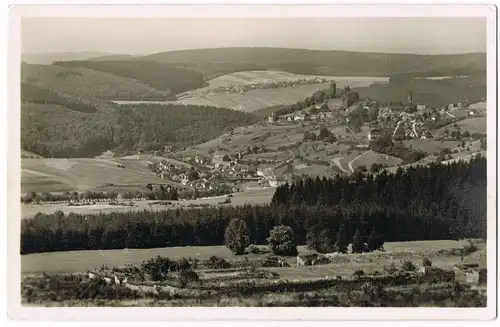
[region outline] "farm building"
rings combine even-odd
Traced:
[[[326,264],[330,262],[329,259],[324,256],[320,256],[319,254],[314,253],[310,253],[308,254],[301,254],[297,256],[297,266],[304,266],[311,265]]]
[[[416,111],[422,111],[426,109],[426,105],[424,105],[420,104],[422,105],[417,105],[416,109],[418,110]]]
[[[467,283],[471,284],[478,285],[486,284],[487,280],[487,270],[488,269],[484,268],[478,270],[476,269],[466,272],[466,279]]]
[[[476,116],[478,115],[478,111],[475,109],[471,109],[468,111],[468,115],[471,116]]]
[[[368,140],[375,140],[382,136],[382,131],[378,129],[372,129],[368,134]]]

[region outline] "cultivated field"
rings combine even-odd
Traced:
[[[116,188],[140,185],[144,186],[148,183],[167,183],[167,181],[154,176],[148,168],[148,162],[143,160],[127,160],[93,159],[88,158],[76,159],[53,159],[40,158],[36,159],[21,159],[21,192],[23,193],[32,191],[37,192],[54,192],[92,190],[108,185],[113,184]],[[119,168],[118,163],[123,163],[126,168]]]
[[[226,198],[226,196],[217,196],[219,197],[201,198],[195,200],[169,201],[173,205],[153,204],[149,204],[159,201],[151,201],[147,200],[135,201],[133,206],[110,205],[105,203],[99,203],[92,205],[69,206],[64,203],[54,204],[21,204],[21,208],[22,218],[24,219],[33,217],[37,212],[48,214],[53,213],[60,210],[66,214],[73,212],[78,213],[97,213],[124,212],[148,210],[152,210],[156,211],[160,210],[182,208],[207,205],[216,206]],[[248,204],[254,205],[259,204],[269,204],[275,191],[274,187],[262,188],[260,187],[235,194],[231,198],[231,205],[236,206]]]
[[[200,91],[209,90],[217,87],[236,86],[250,84],[280,82],[284,81],[288,82],[293,81],[297,81],[301,79],[308,79],[319,78],[334,79],[339,87],[343,87],[344,83],[351,83],[348,85],[357,86],[366,86],[376,82],[382,83],[384,82],[388,82],[389,79],[384,77],[366,77],[344,76],[330,76],[308,75],[297,74],[280,71],[254,71],[238,72],[217,77],[208,81],[209,86],[184,93],[185,94],[195,93]]]
[[[205,92],[211,89],[222,86],[239,85],[270,82],[289,81],[293,81],[306,78],[310,79],[317,76],[292,74],[279,71],[252,71],[235,73],[218,77],[209,81],[209,86],[184,93],[182,99],[175,101],[145,101],[151,103],[173,103],[214,106],[250,112],[271,106],[291,104],[302,100],[316,91],[326,89],[330,87],[329,83],[319,84],[309,84],[299,85],[292,87],[284,87],[276,89],[261,89],[253,90],[243,93],[217,93],[205,95],[198,95],[198,93]],[[374,83],[386,83],[389,78],[381,77],[355,77],[333,76],[321,76],[337,80],[337,87],[341,88],[345,85],[349,85],[352,87],[361,87],[368,86]],[[114,101],[119,104],[136,103],[138,101]]]

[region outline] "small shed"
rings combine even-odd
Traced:
[[[466,272],[466,282],[470,284],[479,285],[481,285],[486,284],[487,280],[487,270],[488,269],[485,268],[481,269],[476,269]]]

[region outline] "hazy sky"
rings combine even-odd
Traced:
[[[226,47],[275,47],[403,53],[432,54],[478,52],[486,52],[486,18],[462,18],[277,18],[230,19],[224,18],[147,18],[24,18],[21,27],[22,53],[93,51],[134,54],[186,49]]]

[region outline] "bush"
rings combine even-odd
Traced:
[[[199,275],[194,271],[190,269],[188,270],[184,270],[180,271],[179,276],[180,287],[185,287],[189,284],[193,282],[198,282],[199,280]]]
[[[174,263],[170,259],[160,256],[158,256],[155,258],[147,261],[141,264],[141,267],[144,273],[148,274],[153,281],[157,281],[166,279],[169,272],[171,268]]]
[[[471,240],[468,240],[468,244],[463,247],[462,249],[462,253],[465,255],[467,255],[475,252],[479,249],[478,248]]]
[[[290,256],[297,255],[297,243],[295,234],[291,227],[283,225],[277,225],[270,231],[270,235],[267,240],[269,247],[275,255],[281,255]]]
[[[245,249],[250,243],[249,229],[247,225],[243,220],[239,219],[232,219],[227,227],[225,231],[225,243],[226,247],[230,249],[235,255],[241,255],[245,253]]]
[[[361,269],[357,269],[359,270],[356,270],[353,274],[354,277],[359,278],[365,275],[364,271]]]
[[[416,265],[410,260],[405,260],[401,262],[401,267],[403,271],[406,271],[410,272],[418,270],[417,269]]]
[[[389,265],[384,266],[384,270],[387,274],[392,275],[397,273],[398,271],[398,269],[395,263],[393,262]]]
[[[224,269],[231,268],[231,264],[226,260],[224,258],[220,257],[214,255],[210,257],[207,263],[207,266],[211,269]]]
[[[422,262],[422,266],[427,267],[431,267],[432,265],[432,261],[428,258],[427,257],[423,259]]]
[[[384,289],[382,285],[378,284],[379,285],[374,285],[371,283],[367,282],[361,286],[361,290],[367,295],[372,298],[377,299],[378,299],[384,295]]]

